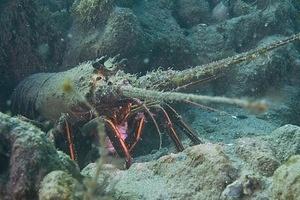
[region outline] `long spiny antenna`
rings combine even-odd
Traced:
[[[147,88],[153,88],[153,77],[157,77],[159,85],[155,85],[155,89],[159,89],[164,90],[172,89],[186,85],[192,82],[210,77],[215,76],[225,71],[230,68],[236,64],[239,64],[246,61],[250,61],[255,59],[259,56],[263,55],[268,52],[292,42],[300,39],[300,33],[291,36],[264,46],[233,56],[210,63],[194,67],[181,71],[170,70],[162,71],[157,71],[151,72],[144,76],[146,78],[140,77],[141,82],[138,87]],[[146,79],[150,77],[151,78],[149,82],[145,82],[145,78]]]
[[[226,104],[238,106],[250,109],[259,110],[265,110],[267,107],[266,103],[261,101],[252,101],[235,98],[222,97],[218,96],[210,96],[193,94],[189,94],[177,92],[165,92],[147,89],[138,88],[130,86],[123,86],[120,91],[122,91],[122,95],[126,97],[136,98],[146,100],[152,101],[169,102],[180,102],[189,101],[204,104],[211,103],[222,104]]]
[[[211,63],[195,67],[181,71],[168,70],[164,71],[156,71],[149,73],[143,77],[140,77],[140,82],[138,82],[132,86],[121,86],[119,90],[124,97],[136,98],[148,101],[171,102],[184,102],[188,101],[203,104],[212,103],[236,105],[241,107],[263,111],[267,108],[266,103],[261,101],[251,101],[243,99],[214,96],[210,96],[175,92],[177,88],[187,85],[192,82],[210,77],[213,77],[222,72],[223,72],[232,66],[246,61],[250,61],[270,51],[292,42],[300,39],[300,33],[294,35],[278,41],[276,41],[263,47],[260,47],[253,50],[230,57]],[[153,81],[161,82],[160,83],[153,86]],[[168,90],[166,91],[158,91],[160,90]]]

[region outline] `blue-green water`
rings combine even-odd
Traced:
[[[300,3],[296,0],[94,0],[22,0],[7,1],[2,0],[0,6],[0,112],[8,115],[0,114],[0,199],[94,199],[108,197],[114,199],[300,199],[299,181],[300,123],[300,73],[299,34],[275,50],[262,49],[300,32]],[[95,175],[97,168],[94,163],[99,159],[114,169],[100,165],[100,176],[106,176],[105,181],[98,179],[98,185],[85,180]],[[204,95],[210,100],[199,100],[200,96],[192,97],[185,94]],[[261,50],[243,57],[243,53],[261,48]],[[45,179],[49,186],[42,179],[53,172],[53,178]],[[293,174],[284,179],[280,176],[285,173]],[[68,178],[57,169],[69,173]],[[143,89],[139,94],[132,88]],[[75,189],[78,185],[78,197]]]

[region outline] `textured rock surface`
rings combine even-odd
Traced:
[[[260,138],[242,138],[238,140],[235,149],[236,147],[236,152],[238,156],[256,170],[266,176],[272,176],[274,171],[275,171],[280,164],[280,162],[273,154],[272,150],[269,146],[269,144],[263,141],[262,142]]]
[[[245,200],[252,199],[258,200],[271,198],[276,199],[296,199],[299,195],[299,168],[300,156],[292,156],[299,153],[299,127],[291,125],[284,126],[267,135],[250,138],[248,137],[238,139],[231,145],[224,145],[207,143],[189,147],[181,153],[165,155],[159,158],[152,155],[147,155],[137,161],[148,160],[150,162],[135,163],[127,170],[121,170],[108,164],[102,166],[97,181],[96,185],[91,181],[95,179],[97,165],[93,162],[83,169],[81,173],[85,178],[80,175],[76,166],[65,154],[56,151],[53,146],[45,137],[43,132],[29,124],[0,113],[0,187],[0,195],[5,199],[37,199],[39,194],[39,199],[81,199],[88,196],[103,199],[217,199],[230,200],[241,199]],[[281,161],[286,163],[280,166]]]
[[[167,67],[175,67],[180,68],[192,65],[205,63],[231,55],[255,47],[264,37],[275,34],[291,34],[294,30],[293,23],[287,23],[287,21],[292,22],[295,11],[294,6],[286,1],[275,1],[270,2],[270,8],[260,10],[258,5],[252,2],[248,4],[242,1],[235,1],[227,8],[233,10],[230,18],[225,23],[212,21],[212,14],[215,3],[206,0],[194,1],[181,0],[176,2],[171,0],[161,1],[149,0],[131,4],[130,6],[118,7],[123,5],[107,0],[107,4],[115,6],[106,22],[89,29],[83,31],[80,25],[74,23],[71,32],[72,37],[69,42],[69,48],[68,53],[65,58],[65,64],[73,65],[84,60],[95,58],[101,55],[113,55],[119,53],[123,56],[128,58],[128,70],[135,71],[149,70],[149,67],[156,67],[160,66]],[[246,7],[246,11],[237,10],[241,7]],[[120,28],[116,27],[116,20],[123,23],[117,23]]]
[[[176,2],[175,15],[177,19],[179,24],[183,27],[187,27],[189,28],[198,24],[203,23],[207,23],[211,17],[210,13],[211,9],[210,10],[209,2],[205,0],[180,0]]]
[[[16,118],[12,118],[4,114],[0,113],[0,158],[1,162],[0,173],[0,196],[6,199],[37,199],[37,192],[41,181],[46,174],[54,170],[60,170],[69,171],[75,177],[80,177],[78,169],[75,165],[70,163],[65,166],[63,162],[51,142],[46,139],[45,134],[35,127]],[[68,166],[72,166],[69,170]]]
[[[272,176],[274,171],[279,167],[281,163],[286,161],[290,156],[294,155],[299,154],[300,150],[300,129],[298,126],[290,125],[286,125],[277,129],[266,135],[260,137],[244,138],[238,139],[236,142],[235,150],[238,156],[253,168],[257,170],[262,174],[266,176]]]
[[[77,200],[83,199],[82,193],[83,189],[81,184],[69,174],[63,171],[52,171],[44,177],[39,190],[39,199],[44,200],[54,200],[52,199],[59,200],[72,200],[79,199]]]
[[[297,155],[290,157],[287,162],[278,168],[275,172],[273,178],[273,187],[272,191],[274,200],[275,199],[282,200],[299,200],[300,198],[300,155]]]
[[[25,77],[31,74],[43,71],[50,71],[57,70],[61,64],[66,44],[64,40],[64,34],[70,23],[68,11],[72,0],[61,1],[59,0],[51,0],[47,1],[41,0],[17,0],[15,1],[1,1],[0,6],[0,25],[2,28],[0,34],[0,72],[1,76],[0,81],[0,88],[1,92],[0,97],[0,110],[2,110],[12,90],[16,85],[20,81]]]
[[[291,125],[290,124],[281,127],[275,130],[271,133],[267,139],[276,157],[282,162],[286,161],[289,157],[293,155],[300,154],[300,128],[299,126]]]
[[[113,197],[117,199],[218,199],[225,187],[235,179],[236,175],[236,170],[223,151],[222,146],[214,144],[206,144],[190,147],[188,148],[181,153],[167,155],[162,157],[156,161],[145,163],[139,163],[133,164],[129,170],[125,171],[121,171],[115,170],[110,176],[111,185],[107,186],[106,191],[112,190]],[[90,172],[96,169],[90,166],[89,169],[84,170],[86,174],[94,174]],[[99,184],[103,185],[102,179],[100,179]]]
[[[251,196],[252,194],[261,189],[261,182],[258,177],[253,176],[249,175],[246,175],[239,178],[239,179],[228,185],[227,186],[225,190],[223,192],[221,198],[223,200],[234,200],[243,199]]]

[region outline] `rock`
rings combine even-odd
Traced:
[[[81,179],[82,177],[79,172],[79,167],[77,163],[70,159],[70,156],[61,151],[57,151],[57,153],[59,157],[60,161],[62,164],[72,176],[78,179]]]
[[[89,28],[97,26],[100,23],[104,23],[106,22],[114,7],[115,0],[104,0],[106,1],[100,0],[76,0],[74,3],[72,8],[74,17],[82,26],[82,27]]]
[[[41,183],[40,189],[39,192],[39,199],[44,200],[66,200],[66,199],[70,200],[83,199],[83,186],[75,179],[69,174],[63,171],[53,171],[46,175]]]
[[[207,0],[180,0],[176,2],[175,14],[179,24],[183,27],[189,28],[193,26],[201,23],[206,24],[209,22],[210,18],[210,9],[209,4]]]
[[[267,142],[263,141],[259,138],[242,138],[237,140],[235,150],[238,156],[243,160],[252,168],[255,170],[259,171],[262,175],[268,176],[268,177],[273,175],[273,173],[277,168],[280,164],[280,162],[275,156],[271,148]]]
[[[253,2],[252,5],[247,3],[246,2],[241,0],[236,0],[234,4],[232,10],[232,16],[236,17],[239,16],[248,14],[254,11],[255,9],[253,6],[252,8]]]
[[[259,178],[252,175],[247,175],[240,177],[240,178],[227,186],[226,188],[223,192],[221,198],[223,200],[237,200],[242,198],[246,196],[250,196],[257,190],[261,189],[260,181]]]
[[[295,26],[292,22],[296,14],[295,8],[288,0],[268,2],[268,9],[260,9],[258,5],[260,1],[231,1],[230,9],[234,11],[234,15],[222,22],[203,24],[202,19],[211,18],[212,9],[225,1],[215,1],[211,2],[206,0],[192,1],[181,0],[177,1],[166,0],[158,2],[153,0],[139,2],[135,2],[122,8],[115,5],[105,24],[97,24],[92,28],[84,29],[74,22],[70,33],[69,47],[64,59],[64,65],[74,65],[89,59],[94,59],[103,55],[113,56],[117,54],[127,58],[128,62],[125,70],[132,72],[144,72],[160,66],[180,69],[195,65],[204,64],[248,50],[280,38],[279,36],[271,37],[275,35],[292,35]],[[212,87],[211,91],[217,95],[235,96],[258,95],[262,94],[275,85],[279,86],[283,84],[282,80],[286,79],[291,76],[290,71],[294,61],[299,57],[295,48],[287,47],[269,54],[229,72]],[[224,5],[227,9],[225,13],[232,12]],[[181,23],[187,23],[184,27]],[[122,4],[116,3],[117,5],[122,6]]]
[[[229,18],[229,10],[227,6],[221,1],[213,8],[212,13],[212,18],[218,22],[220,22],[224,21]]]
[[[111,182],[104,191],[112,193],[115,199],[187,199],[219,199],[220,195],[227,185],[231,183],[236,177],[236,170],[223,151],[222,146],[214,144],[202,144],[197,146],[189,147],[182,152],[177,154],[172,154],[164,156],[155,161],[144,163],[135,163],[126,171],[114,170],[107,173],[111,177],[107,179]],[[85,171],[85,174],[93,174],[94,172],[89,172]],[[91,168],[88,170],[93,170],[96,168]],[[101,181],[99,181],[99,184],[103,185]]]
[[[138,47],[140,43],[142,38],[142,31],[137,19],[136,15],[133,13],[131,9],[127,8],[116,8],[111,14],[108,20],[102,36],[93,46],[98,55],[105,55],[108,51],[110,55],[115,55],[119,54],[123,55],[129,55],[137,51],[138,49],[144,46]]]
[[[240,181],[236,181],[228,185],[224,191],[223,191],[221,199],[227,200],[231,199],[230,200],[240,199],[242,197],[243,193],[243,187],[241,182]]]
[[[267,120],[282,126],[286,124],[300,124],[300,118],[298,117],[300,114],[300,102],[298,101],[300,97],[300,93],[299,88],[300,85],[298,81],[294,81],[294,77],[299,77],[299,73],[292,69],[293,76],[288,78],[291,80],[290,84],[284,86],[280,88],[270,88],[267,92],[267,100],[271,103],[270,108],[264,113],[259,118]],[[298,65],[298,71],[300,71],[300,67]]]
[[[182,67],[184,63],[190,62],[189,58],[192,54],[191,49],[181,29],[172,14],[172,10],[174,6],[174,1],[167,0],[158,2],[152,0],[150,1],[144,1],[140,3],[134,3],[131,6],[119,7],[115,5],[106,22],[102,24],[95,24],[95,26],[90,28],[84,28],[75,21],[70,32],[69,48],[65,55],[64,61],[64,65],[75,65],[83,61],[107,55],[112,57],[119,53],[122,57],[126,57],[128,60],[126,71],[139,72],[148,70],[152,67],[161,66],[169,66],[173,65],[177,67]]]
[[[46,1],[32,0],[17,0],[15,1],[1,1],[0,6],[0,25],[3,29],[0,33],[0,72],[1,76],[0,81],[0,110],[4,111],[5,104],[9,97],[14,87],[25,77],[33,73],[57,70],[61,64],[66,44],[63,40],[65,31],[69,28],[69,17],[67,1],[60,7],[51,8],[46,5]]]
[[[231,95],[237,96],[250,95],[254,95],[258,96],[261,94],[267,94],[273,87],[277,92],[279,87],[280,87],[288,74],[292,71],[296,70],[293,66],[292,62],[299,58],[297,51],[291,44],[287,46],[272,52],[266,54],[266,56],[261,56],[256,59],[248,64],[243,65],[236,69],[236,72],[233,72],[235,78],[232,78],[232,84],[228,85],[227,89]],[[276,40],[280,40],[280,37],[268,37],[259,42],[259,46],[262,46]],[[235,41],[240,43],[236,45],[243,45],[243,41]],[[270,99],[272,100],[272,95]],[[283,59],[288,58],[290,59]]]
[[[85,27],[84,23],[74,24],[74,25],[70,32],[71,37],[69,38],[70,42],[69,49],[66,54],[64,60],[65,65],[73,65],[78,64],[78,61],[84,61],[100,57],[104,55],[110,56],[112,57],[118,54],[122,57],[126,57],[134,52],[139,51],[136,49],[142,49],[143,45],[140,41],[142,36],[141,32],[141,28],[134,13],[129,8],[125,8],[111,7],[109,15],[106,16],[105,23],[91,23],[94,27]],[[102,19],[99,15],[98,17]],[[93,18],[93,14],[91,17]]]
[[[109,178],[117,176],[121,173],[122,173],[122,170],[119,169],[115,166],[111,164],[104,164],[102,167],[101,172],[98,176],[98,180],[97,178],[98,183],[101,183],[98,185],[108,185],[108,182],[104,182],[108,180],[108,178]],[[97,163],[91,163],[87,165],[81,172],[82,175],[88,178],[95,178],[96,174],[97,167]]]
[[[299,200],[300,198],[300,155],[296,155],[291,157],[290,157],[287,162],[278,168],[275,172],[273,178],[273,186],[272,191],[273,199],[282,200]]]
[[[272,148],[272,150],[275,156],[282,162],[286,161],[289,157],[293,155],[300,154],[300,127],[298,126],[288,124],[288,125],[283,126],[275,130],[267,137],[266,138]]]
[[[1,162],[0,173],[0,194],[5,199],[36,199],[38,190],[40,183],[45,175],[54,170],[62,170],[70,173],[75,177],[80,177],[78,168],[76,168],[74,163],[70,164],[69,159],[65,158],[62,161],[53,144],[47,140],[46,135],[37,128],[28,123],[24,122],[17,118],[13,118],[1,113],[0,114],[0,158]],[[69,162],[69,164],[65,164],[65,162]]]

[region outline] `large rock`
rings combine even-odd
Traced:
[[[58,154],[53,144],[46,138],[45,133],[42,132],[37,128],[28,123],[22,121],[17,118],[12,118],[4,114],[0,113],[0,159],[1,163],[0,172],[0,196],[4,199],[37,199],[37,193],[40,183],[45,175],[54,170],[61,170],[69,172],[75,177],[79,178],[80,176],[79,171],[75,164],[62,154]]]
[[[268,2],[269,9],[257,9],[255,2],[245,3],[240,4],[243,1],[232,1],[230,7],[235,7],[233,18],[228,19],[224,22],[216,22],[210,23],[212,16],[211,10],[214,6],[212,2],[204,0],[194,1],[188,1],[184,0],[176,1],[167,0],[161,1],[150,0],[146,1],[135,2],[125,6],[119,3],[114,3],[114,1],[106,1],[110,6],[113,5],[114,9],[107,9],[111,12],[111,16],[103,12],[105,16],[93,15],[90,17],[97,17],[107,19],[105,23],[99,24],[95,23],[92,28],[84,28],[79,24],[75,22],[70,32],[69,49],[64,60],[64,65],[73,65],[88,59],[94,59],[105,54],[111,56],[119,53],[124,57],[128,57],[128,66],[127,70],[134,71],[143,71],[155,67],[168,67],[183,68],[192,65],[203,64],[253,48],[264,38],[276,34],[292,34],[294,27],[292,23],[286,23],[292,21],[296,12],[293,6],[286,0],[278,2]],[[237,7],[243,7],[244,4],[250,7],[246,12],[236,11]],[[119,21],[116,28],[116,20]],[[82,0],[79,2],[86,2]]]
[[[289,159],[286,163],[279,167],[275,172],[273,178],[273,189],[272,187],[273,198],[279,200],[299,200],[300,198],[300,155],[296,155],[289,158]]]
[[[125,171],[114,170],[110,169],[110,173],[103,173],[106,174],[110,174],[110,178],[99,178],[99,185],[105,185],[102,180],[110,180],[110,184],[104,190],[104,191],[113,193],[113,197],[117,199],[204,199],[219,199],[220,195],[227,185],[231,183],[236,177],[236,170],[224,152],[222,146],[214,144],[204,144],[187,148],[187,149],[180,153],[167,155],[162,157],[156,161],[152,161],[147,163],[136,163],[131,166],[129,170]],[[93,174],[96,167],[89,166],[88,170],[84,170],[86,174]]]
[[[187,27],[189,28],[193,26],[198,24],[203,23],[203,24],[208,23],[211,17],[211,11],[208,0],[180,0],[176,2],[175,15],[176,19],[177,18],[179,24],[183,27]]]
[[[236,141],[235,151],[240,158],[252,168],[257,171],[266,176],[272,176],[275,170],[279,167],[281,163],[286,161],[289,157],[300,153],[300,127],[293,125],[285,125],[273,131],[267,135],[262,136],[258,137],[248,138],[241,138]]]
[[[286,161],[289,157],[293,155],[300,154],[300,127],[298,126],[288,124],[288,125],[283,126],[275,130],[266,138],[272,148],[272,150],[276,157],[282,162]]]
[[[68,10],[72,0],[61,1],[27,0],[18,0],[14,1],[0,1],[0,25],[2,29],[0,33],[0,72],[1,76],[0,81],[0,88],[1,92],[0,97],[0,110],[2,110],[14,87],[25,77],[33,73],[57,70],[61,64],[66,44],[64,39],[66,29],[68,29],[70,22]]]
[[[236,152],[238,156],[248,164],[250,165],[250,167],[257,171],[266,176],[272,176],[274,171],[275,171],[280,164],[280,161],[274,156],[273,152],[268,143],[263,141],[259,138],[242,138],[238,140],[237,141],[236,147]]]

